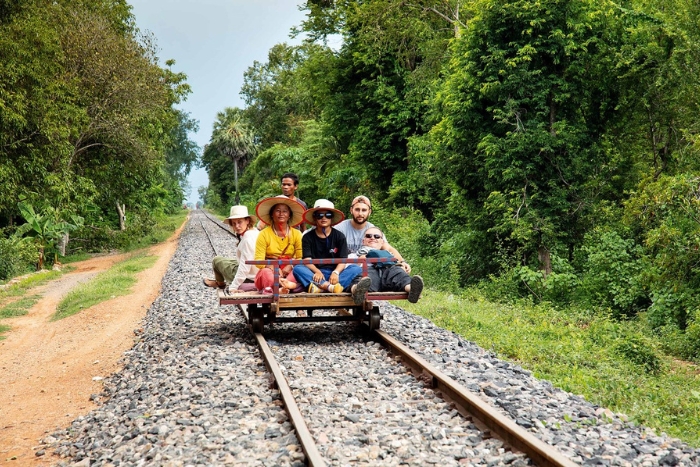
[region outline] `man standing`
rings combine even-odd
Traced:
[[[308,205],[294,194],[298,188],[299,182],[299,177],[293,173],[286,173],[281,176],[280,182],[282,194],[291,200],[295,201],[303,206],[304,210],[308,209]],[[265,224],[261,220],[257,225],[258,230],[265,228]],[[303,222],[295,228],[304,232],[304,224]]]
[[[351,218],[343,221],[333,227],[345,235],[348,249],[350,257],[356,257],[358,249],[363,245],[364,235],[367,229],[375,226],[368,219],[371,213],[371,203],[368,197],[361,195],[354,198],[351,203],[350,212]],[[396,249],[389,244],[385,237],[381,248],[388,251],[399,260],[403,262],[403,258]]]
[[[290,199],[299,203],[303,206],[305,210],[308,209],[307,204],[302,200],[295,196],[295,193],[298,188],[299,182],[299,178],[296,174],[292,173],[284,173],[281,178],[281,186],[282,194]]]

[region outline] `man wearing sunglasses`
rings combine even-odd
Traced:
[[[315,203],[313,208],[307,210],[304,214],[304,220],[309,224],[313,225],[314,229],[306,233],[302,239],[302,259],[323,259],[348,258],[348,250],[345,236],[339,231],[331,227],[344,219],[342,212],[334,208],[334,204],[327,199],[319,199]],[[361,275],[362,270],[358,265],[352,264],[320,265],[311,264],[295,266],[293,270],[293,277],[310,293],[318,293],[322,292],[341,293],[347,287],[357,275]],[[359,290],[366,289],[369,285],[368,279]]]
[[[349,252],[349,257],[357,257],[357,251],[363,244],[364,236],[368,228],[374,227],[374,224],[368,221],[370,215],[372,211],[371,207],[371,203],[368,197],[362,195],[355,197],[352,201],[350,211],[351,219],[346,219],[333,227],[345,235]],[[389,251],[393,256],[402,261],[403,259],[397,250],[389,244],[384,236],[381,250],[382,249]]]
[[[423,289],[423,280],[419,275],[410,276],[410,266],[402,258],[396,263],[378,263],[368,268],[368,276],[371,281],[368,292],[408,292],[408,302],[414,303],[417,302]],[[372,256],[372,250],[381,250],[385,242],[383,233],[377,227],[371,227],[366,230],[363,240],[363,246],[359,248],[357,253],[359,257],[368,257]],[[359,288],[359,282],[356,277],[351,287],[357,282]]]

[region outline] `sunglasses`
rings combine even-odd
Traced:
[[[381,239],[382,237],[382,235],[380,234],[365,234],[365,238],[370,239],[374,238],[375,239]]]
[[[326,218],[330,219],[333,217],[333,213],[328,211],[324,212],[315,212],[313,216],[316,219],[321,219],[325,217]]]

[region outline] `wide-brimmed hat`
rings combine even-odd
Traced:
[[[235,205],[230,207],[230,216],[223,221],[228,224],[231,225],[230,221],[235,219],[250,218],[253,226],[257,223],[257,217],[249,214],[247,206],[241,205]]]
[[[278,204],[283,204],[289,206],[292,212],[289,223],[293,228],[303,222],[304,207],[296,201],[290,199],[283,195],[277,195],[279,196],[262,199],[256,206],[256,214],[261,221],[268,225],[272,224],[270,213],[272,207]]]
[[[306,210],[304,214],[304,221],[309,224],[316,225],[317,220],[314,217],[314,213],[318,211],[329,211],[333,213],[333,216],[331,220],[331,225],[336,225],[344,219],[344,215],[341,211],[334,208],[334,203],[326,199],[318,199],[315,203],[313,208]]]

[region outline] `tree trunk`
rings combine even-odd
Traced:
[[[235,189],[236,193],[235,198],[235,203],[236,205],[240,205],[240,200],[238,188],[238,159],[234,157],[234,167],[235,185]]]
[[[123,231],[125,230],[125,205],[120,205],[118,201],[117,201],[116,205],[118,213],[119,219],[120,230]]]
[[[69,241],[69,234],[67,231],[59,240],[58,244],[59,254],[64,257],[66,256],[66,251],[67,245]]]
[[[552,272],[551,259],[549,250],[543,246],[538,247],[538,258],[541,265],[541,269],[544,273],[545,279]]]

